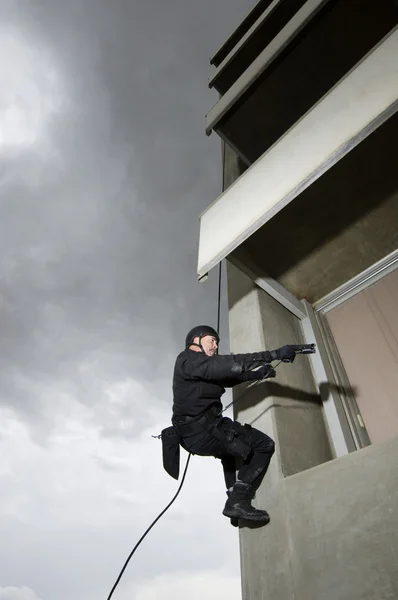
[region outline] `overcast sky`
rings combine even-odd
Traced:
[[[198,215],[220,192],[220,143],[217,137],[206,138],[204,116],[218,97],[207,89],[208,59],[255,2],[247,0],[0,0],[0,579],[0,600],[105,600],[126,557],[141,534],[172,497],[178,485],[162,470],[160,441],[150,438],[170,423],[172,366],[188,328],[201,322],[216,324],[217,274],[213,273],[206,284],[196,283]],[[114,600],[163,600],[198,599],[240,598],[238,535],[221,512],[226,498],[221,468],[217,460],[193,458],[181,497],[139,548],[114,596]]]

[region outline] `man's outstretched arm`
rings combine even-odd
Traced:
[[[197,353],[185,362],[184,369],[189,377],[194,379],[215,380],[220,382],[241,381],[245,381],[264,378],[260,373],[251,369],[268,364],[275,360],[289,360],[293,362],[295,355],[294,350],[289,351],[290,346],[284,346],[283,348],[271,351],[266,351],[254,353],[222,355],[207,356],[201,353]]]

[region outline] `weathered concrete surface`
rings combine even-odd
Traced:
[[[320,397],[314,381],[308,357],[298,356],[293,364],[280,364],[277,368],[277,378],[244,392],[246,388],[242,385],[236,392],[233,398],[241,397],[235,407],[237,420],[248,422],[273,436],[277,444],[277,459],[280,472],[285,477],[331,459],[331,452],[327,436]],[[230,340],[232,352],[245,352],[277,348],[288,343],[303,343],[299,320],[280,304],[255,285],[252,281],[228,262],[228,277]]]
[[[241,531],[242,578],[243,600],[396,600],[398,595],[398,471],[396,467],[398,455],[398,438],[361,450],[280,481],[273,489],[267,505],[271,515],[271,523],[262,529]]]
[[[308,362],[304,357],[298,357],[293,365],[281,365],[277,380],[250,390],[241,397],[236,407],[236,417],[243,422],[250,422],[276,440],[276,452],[254,502],[258,506],[268,508],[272,523],[262,528],[240,528],[240,539],[243,600],[398,600],[398,439],[358,451],[332,461],[320,407]],[[291,340],[300,341],[300,329],[296,319],[232,265],[228,264],[231,352],[241,352],[276,347]],[[235,396],[246,392],[242,385]]]
[[[281,363],[277,368],[277,378],[269,384],[269,391],[273,398],[273,403],[278,443],[280,450],[281,469],[284,476],[296,473],[331,459],[331,452],[326,432],[321,399],[314,381],[309,360],[304,356],[298,356],[293,364],[287,364]],[[263,291],[258,289],[261,322],[265,337],[266,347],[270,349],[280,347],[285,344],[299,344],[304,342],[300,325],[300,321],[279,303]]]
[[[391,441],[369,447],[287,479],[278,494],[284,496],[287,507],[288,544],[291,568],[289,577],[293,580],[294,600],[397,600],[398,593],[398,437]],[[266,579],[273,578],[272,568],[262,569],[257,570],[265,575],[264,584],[266,590]],[[284,599],[284,596],[275,596],[273,600]],[[274,535],[271,529],[264,534]],[[248,595],[251,600],[258,597]],[[269,598],[266,593],[261,598]]]
[[[279,537],[274,539],[272,546],[268,545],[266,536],[262,535],[261,530],[245,529],[241,531],[240,540],[242,583],[245,591],[246,572],[250,578],[250,590],[253,598],[262,598],[263,581],[256,572],[271,559],[274,552],[282,559],[276,564],[274,560],[274,576],[267,589],[268,599],[274,598],[278,590],[287,598],[292,597],[291,580],[284,575],[289,566],[289,557],[284,551],[285,543],[288,533],[286,526],[285,511],[276,508],[272,518],[281,532]],[[259,288],[232,265],[228,263],[228,286],[231,352],[245,352],[260,350],[266,347],[264,333],[261,323],[261,312],[259,298]],[[282,477],[282,462],[278,440],[277,423],[273,397],[269,395],[269,386],[264,384],[243,395],[235,407],[235,418],[245,423],[251,423],[272,437],[276,442],[276,451],[267,474],[253,502],[259,506],[278,505],[277,499],[273,500]],[[234,400],[244,393],[246,385],[234,390]]]
[[[247,168],[247,167],[242,160],[230,146],[223,142],[222,141],[223,163],[223,191],[224,191],[233,184],[236,179],[238,179]]]

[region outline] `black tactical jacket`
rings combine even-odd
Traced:
[[[175,365],[173,381],[173,416],[197,416],[212,404],[220,400],[225,391],[225,387],[231,387],[245,381],[259,379],[259,374],[250,370],[273,360],[269,351],[253,353],[208,356],[201,352],[186,349],[178,355]]]

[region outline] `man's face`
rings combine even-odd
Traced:
[[[202,337],[201,342],[203,348],[206,355],[209,356],[213,356],[217,351],[218,347],[218,343],[215,337],[210,335],[204,337]]]

